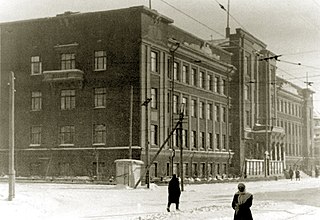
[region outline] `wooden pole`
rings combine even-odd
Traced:
[[[132,159],[132,127],[133,121],[132,123],[133,119],[133,86],[131,86],[130,93],[130,126],[129,124],[130,128],[129,143],[129,159]]]
[[[15,73],[11,72],[11,77],[9,85],[10,85],[9,92],[9,109],[10,107],[9,116],[9,192],[8,201],[12,201],[15,196],[15,178],[14,159],[14,101],[15,95],[14,97],[15,91],[14,81],[15,79],[14,74]]]

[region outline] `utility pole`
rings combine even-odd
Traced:
[[[174,98],[175,74],[174,72],[175,68],[174,69],[175,54],[176,50],[180,47],[180,42],[177,41],[173,39],[170,40],[173,41],[174,44],[171,46],[170,50],[172,58],[171,71],[172,84],[171,105],[171,129],[173,128],[174,122]],[[174,149],[174,141],[176,140],[171,139],[171,144],[172,154],[170,164],[171,162],[171,175],[173,175],[173,167]],[[175,49],[174,47],[175,45]]]
[[[146,120],[145,143],[145,149],[146,157],[145,162],[146,160],[146,165],[148,168],[149,164],[149,125],[148,114],[149,116],[148,106],[149,102],[153,99],[151,98],[147,98],[145,102],[141,105],[146,107]],[[147,188],[151,187],[150,186],[149,171],[149,169],[147,169],[145,174],[146,176],[146,180]]]
[[[15,78],[13,72],[11,72],[11,77],[9,85],[9,112],[9,192],[8,201],[12,201],[15,196],[15,177],[14,158],[14,113],[15,87],[14,82]]]
[[[130,126],[129,130],[130,128],[129,134],[130,132],[129,139],[129,159],[132,159],[132,128],[133,112],[133,86],[131,86],[130,93],[130,123],[129,128]]]
[[[184,116],[184,109],[182,109],[179,117],[179,130],[180,136],[179,140],[180,144],[180,170],[181,186],[181,191],[184,191],[184,183],[183,166],[183,135],[182,137],[183,133],[182,123]]]
[[[228,0],[227,13],[227,22],[226,33],[226,37],[227,39],[230,35],[230,23],[229,25],[230,21],[229,23],[230,13],[229,15],[230,11],[230,0]]]
[[[151,166],[150,164],[153,164],[153,163],[162,150],[170,139],[174,132],[176,131],[178,127],[180,122],[182,123],[183,122],[179,120],[177,124],[175,126],[171,131],[169,135],[164,142],[160,147],[158,151],[154,156],[151,161],[149,165],[148,163],[146,166],[144,173],[142,174],[140,178],[135,185],[134,189],[138,188],[137,187],[141,181],[142,177],[146,175],[146,174],[149,170]]]

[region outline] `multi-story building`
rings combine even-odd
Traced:
[[[314,110],[313,118],[314,124],[314,149],[315,165],[317,165],[319,169],[320,167],[320,113],[316,110]]]
[[[167,176],[177,172],[182,165],[185,177],[205,177],[226,174],[233,155],[229,148],[229,88],[229,81],[234,69],[231,64],[231,53],[207,42],[173,25],[173,20],[145,7],[134,7],[125,9],[90,13],[66,13],[54,17],[6,23],[0,25],[1,126],[0,158],[1,172],[6,173],[7,165],[9,95],[7,85],[11,71],[15,73],[15,132],[16,166],[17,176],[31,175],[52,176],[98,176],[102,178],[108,178],[115,175],[115,160],[125,158],[141,159],[152,158],[158,151],[171,132],[176,123],[180,113],[184,113],[182,137],[183,151],[183,166],[180,162],[177,131],[172,134],[171,140],[153,162],[150,174],[152,178]],[[131,102],[131,88],[133,88],[133,102]],[[132,130],[130,126],[130,115],[132,115]],[[131,112],[130,103],[134,104]],[[150,103],[144,102],[151,98]],[[133,154],[129,156],[130,148]]]
[[[284,169],[288,169],[291,166],[299,164],[304,170],[310,170],[312,154],[312,138],[308,138],[312,133],[312,122],[311,118],[313,106],[312,91],[309,89],[303,89],[276,76],[276,62],[278,57],[267,49],[267,45],[247,32],[241,29],[236,29],[236,33],[232,34],[225,40],[214,41],[214,45],[219,45],[229,51],[233,54],[232,63],[237,69],[230,84],[231,108],[230,120],[232,121],[232,132],[231,147],[235,153],[232,163],[235,173],[248,176],[258,176],[281,175]]]

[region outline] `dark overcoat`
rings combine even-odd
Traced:
[[[169,203],[179,203],[179,200],[181,192],[180,190],[179,181],[177,178],[173,178],[169,181],[168,190],[168,195],[169,193],[168,197]]]
[[[253,220],[252,214],[250,208],[252,206],[253,196],[252,194],[243,204],[239,205],[238,204],[239,191],[234,195],[232,203],[232,208],[235,209],[236,209],[237,204],[239,206],[239,211],[234,213],[234,220]]]

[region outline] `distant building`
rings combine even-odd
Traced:
[[[132,158],[146,161],[146,148],[151,160],[169,135],[176,123],[180,113],[184,112],[182,137],[183,149],[183,165],[180,164],[179,139],[176,131],[153,163],[150,173],[152,179],[168,176],[174,173],[179,174],[179,167],[183,166],[184,176],[202,178],[227,174],[233,154],[229,147],[229,89],[229,84],[234,68],[231,64],[231,53],[209,44],[205,41],[172,25],[173,20],[145,7],[133,7],[125,9],[90,13],[66,13],[54,17],[6,23],[0,25],[1,134],[0,159],[1,172],[6,174],[7,166],[8,132],[8,100],[9,96],[7,86],[10,71],[14,72],[16,77],[15,128],[16,168],[17,176],[96,176],[101,179],[107,179],[115,175],[115,159],[129,158],[130,128],[130,108],[131,86],[133,87]],[[149,97],[148,112],[143,104]]]
[[[315,163],[320,169],[320,113],[316,110],[315,109],[313,114],[314,128],[314,151]]]
[[[232,166],[235,173],[246,176],[259,176],[282,175],[284,169],[288,169],[291,166],[299,166],[306,170],[312,169],[312,151],[313,147],[312,134],[312,117],[313,101],[312,96],[313,92],[309,89],[303,89],[276,76],[277,69],[276,64],[278,57],[267,49],[267,45],[247,32],[241,29],[236,29],[236,33],[232,34],[226,40],[213,41],[213,44],[221,46],[233,54],[232,59],[232,63],[237,69],[230,83],[231,108],[230,119],[232,123],[230,148],[235,152],[232,162]]]

